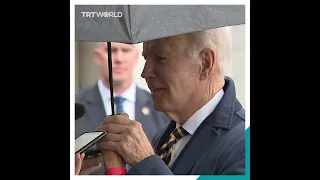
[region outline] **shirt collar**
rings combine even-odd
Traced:
[[[136,84],[134,83],[132,83],[128,89],[127,89],[120,95],[114,93],[114,96],[121,96],[127,100],[134,102],[136,101]],[[98,88],[101,95],[103,99],[110,100],[110,89],[105,86],[104,85],[101,80],[98,80]]]
[[[210,101],[197,111],[182,125],[183,128],[191,135],[195,134],[194,133],[200,125],[214,110],[222,98],[224,94],[224,92],[222,88]],[[177,123],[176,122],[176,127],[177,127],[181,126]]]

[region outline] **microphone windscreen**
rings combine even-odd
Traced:
[[[85,106],[84,105],[79,103],[75,103],[75,120],[76,120],[82,117],[83,115],[84,117],[85,111]]]

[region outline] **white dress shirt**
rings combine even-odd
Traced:
[[[134,120],[135,118],[135,110],[136,92],[136,85],[135,83],[131,83],[133,84],[124,92],[121,95],[115,94],[114,93],[114,97],[119,96],[121,96],[126,99],[125,100],[123,103],[123,108],[126,114],[127,113],[129,115],[129,119]],[[106,114],[107,115],[111,115],[111,106],[110,89],[103,85],[103,84],[101,80],[98,80],[98,87],[104,106]],[[116,104],[114,109],[116,110]]]
[[[224,92],[222,88],[211,100],[200,109],[193,114],[184,124],[182,127],[190,134],[180,139],[175,145],[172,151],[170,164],[173,164],[176,159],[179,155],[182,150],[200,125],[214,110],[222,98],[224,94]],[[177,123],[176,122],[176,127],[182,126]]]

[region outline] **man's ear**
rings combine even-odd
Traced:
[[[201,80],[204,80],[208,78],[213,71],[215,63],[215,53],[213,49],[209,48],[205,49],[200,52],[201,64],[201,71],[200,69],[201,77],[200,75]]]
[[[93,51],[94,60],[96,64],[100,66],[102,63],[102,58],[103,60],[101,49],[97,48],[96,47]]]

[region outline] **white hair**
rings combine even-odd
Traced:
[[[215,63],[216,67],[217,65],[217,73],[223,76],[227,73],[228,69],[229,62],[230,56],[230,48],[228,32],[227,26],[223,28],[219,28],[196,32],[186,34],[188,39],[187,44],[185,50],[186,55],[191,58],[194,58],[199,55],[199,52],[203,50],[205,48],[210,48],[214,49]]]
[[[139,54],[141,54],[143,50],[143,43],[139,43],[134,45],[138,46],[137,47]]]

